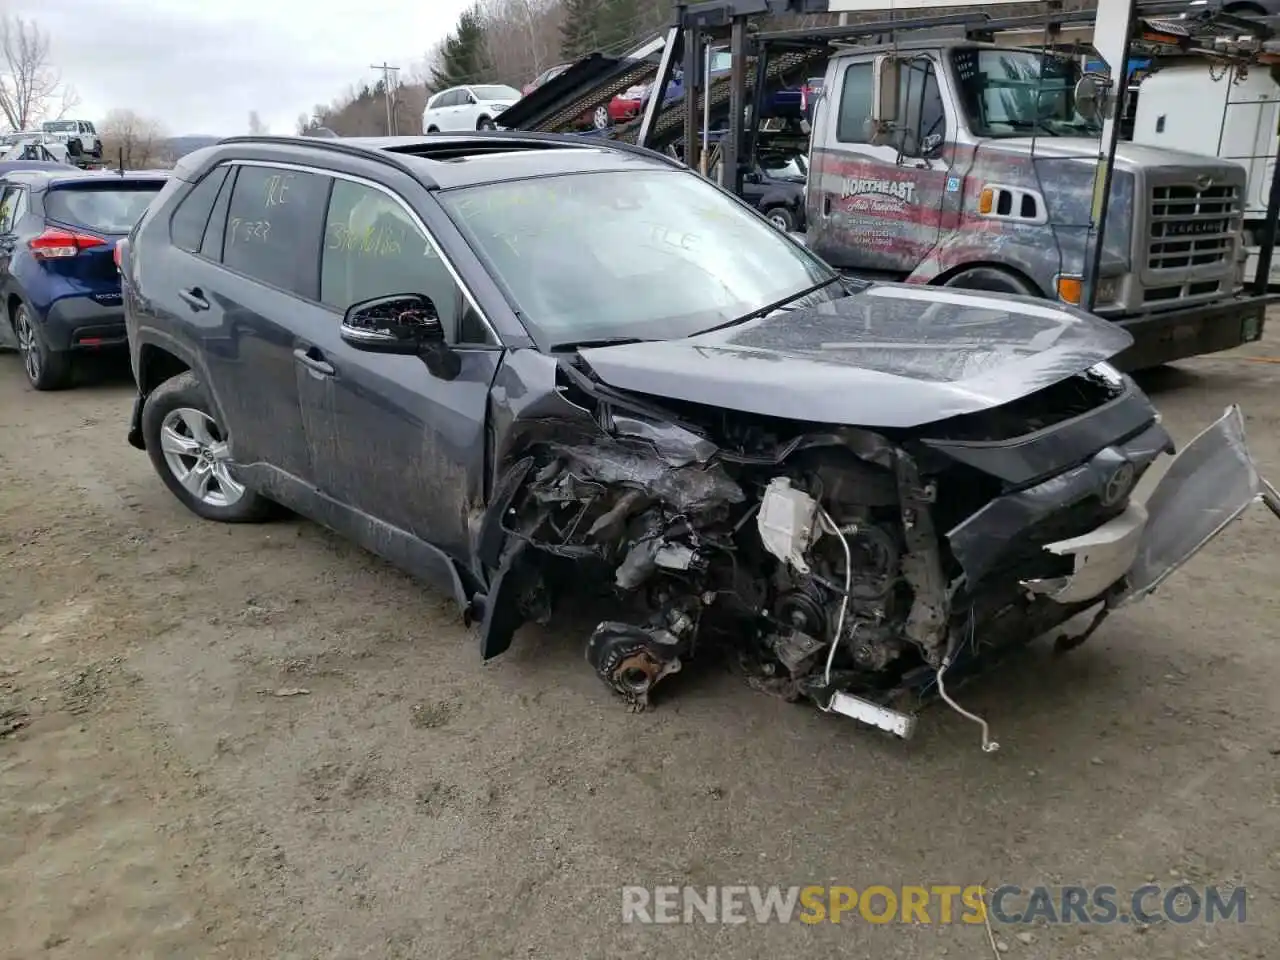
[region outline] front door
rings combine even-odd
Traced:
[[[325,322],[310,335],[309,349],[325,366],[307,369],[299,388],[320,490],[341,504],[460,557],[469,556],[471,518],[484,504],[486,420],[490,387],[502,357],[501,348],[456,280],[418,216],[395,194],[367,184],[338,179],[334,187],[325,222],[325,243],[321,261],[320,299],[326,308]],[[348,306],[399,292],[430,296],[445,326],[446,340],[460,356],[461,370],[449,381],[433,374],[422,358],[379,354],[355,349],[340,339],[340,322]]]
[[[941,217],[950,179],[948,174],[956,125],[948,120],[934,59],[924,55],[899,61],[899,116],[888,132],[875,136],[872,117],[876,70],[884,70],[885,58],[835,61],[816,120],[811,157],[808,200],[809,247],[840,269],[909,275],[930,257],[939,242]]]

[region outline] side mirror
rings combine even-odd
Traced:
[[[434,346],[444,344],[444,332],[436,307],[429,297],[418,294],[396,294],[356,303],[348,309],[341,324],[340,335],[343,341],[357,349],[372,352],[406,355],[420,355]]]
[[[871,119],[878,125],[893,123],[898,118],[901,60],[886,56],[881,59],[875,72]]]
[[[1082,118],[1092,122],[1099,122],[1104,116],[1107,98],[1111,85],[1108,77],[1095,73],[1084,73],[1075,86],[1073,95],[1075,108]]]

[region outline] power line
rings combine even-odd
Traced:
[[[393,85],[392,74],[398,74],[400,68],[396,66],[391,66],[384,61],[381,65],[370,65],[370,69],[379,70],[382,74],[383,90],[386,109],[386,127],[388,136],[396,135],[395,116],[392,101],[392,93]]]

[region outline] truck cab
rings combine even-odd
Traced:
[[[809,246],[827,261],[849,273],[1050,298],[1079,305],[1091,241],[1091,216],[1100,124],[1076,111],[1074,92],[1082,70],[1078,59],[992,43],[919,41],[887,47],[839,47],[830,60],[812,126],[807,214]],[[1123,143],[1117,148],[1094,311],[1127,327],[1137,342],[1125,362],[1131,369],[1233,347],[1261,336],[1265,299],[1242,296],[1244,169],[1237,163],[1192,153]]]

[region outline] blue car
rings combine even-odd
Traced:
[[[77,353],[98,352],[127,345],[120,282],[115,256],[117,242],[126,236],[168,179],[164,173],[122,175],[48,165],[53,169],[11,171],[0,174],[0,303],[4,312],[0,324],[0,343],[19,349],[27,379],[36,390],[60,389],[71,384],[72,360]]]

